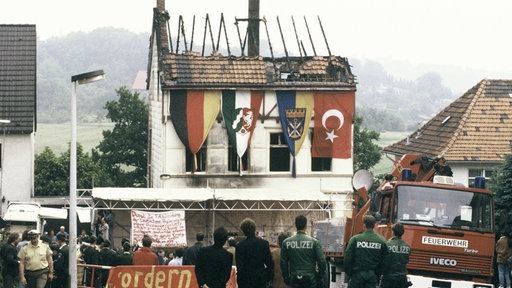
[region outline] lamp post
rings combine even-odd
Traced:
[[[3,128],[3,137],[0,158],[1,156],[0,163],[1,172],[0,179],[0,217],[2,213],[3,204],[5,201],[5,195],[2,193],[4,192],[3,187],[3,176],[5,167],[4,166],[4,154],[6,138],[5,137],[5,127],[6,125],[11,123],[11,120],[5,119],[0,119],[0,124],[2,124]]]
[[[71,79],[72,84],[71,107],[71,133],[70,156],[70,183],[69,187],[70,191],[69,202],[70,207],[69,218],[69,246],[70,250],[69,257],[69,271],[70,287],[78,287],[77,274],[77,150],[77,120],[76,87],[80,84],[86,84],[102,80],[106,77],[103,70],[95,70],[97,71],[88,72],[72,76]]]

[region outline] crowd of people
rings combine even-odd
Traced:
[[[128,239],[123,238],[119,249],[114,250],[106,233],[102,232],[101,236],[82,234],[76,239],[80,241],[77,256],[78,262],[87,265],[79,265],[78,274],[79,285],[92,286],[96,288],[106,287],[110,269],[100,269],[104,266],[148,265],[168,265],[173,266],[194,265],[195,272],[198,286],[202,288],[224,288],[232,275],[232,268],[236,267],[236,285],[241,288],[274,287],[311,288],[328,287],[326,259],[320,242],[306,233],[308,219],[300,214],[295,219],[296,234],[292,236],[287,233],[281,233],[278,237],[278,243],[273,245],[256,234],[256,222],[249,218],[243,219],[239,228],[244,234],[243,240],[238,242],[234,237],[229,237],[226,227],[218,227],[213,234],[213,245],[207,245],[204,240],[205,236],[201,231],[196,234],[196,242],[188,247],[179,247],[172,251],[158,250],[153,247],[151,235],[143,235],[142,246],[132,245]],[[53,288],[69,287],[69,257],[68,234],[64,227],[60,227],[59,232],[40,235],[38,231],[26,230],[21,237],[16,233],[12,233],[0,250],[3,266],[2,272],[4,287]],[[409,259],[410,247],[401,237],[405,228],[399,223],[393,226],[394,237],[387,241],[373,231],[375,220],[374,216],[366,215],[363,219],[366,230],[350,239],[346,251],[344,264],[349,288],[369,287],[398,288],[408,288],[405,267]]]

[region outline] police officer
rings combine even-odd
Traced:
[[[317,287],[325,272],[326,262],[323,250],[318,240],[312,237],[308,236],[305,232],[307,224],[307,217],[300,215],[295,218],[295,225],[297,230],[297,234],[284,240],[281,247],[281,259],[280,261],[281,269],[285,283],[293,288]]]
[[[375,288],[377,285],[381,274],[383,262],[388,253],[388,249],[385,239],[380,235],[376,234],[373,230],[376,221],[374,217],[370,215],[364,215],[363,220],[366,230],[359,234],[352,237],[349,242],[346,250],[344,262],[345,273],[349,276],[349,283],[348,288]]]
[[[30,230],[27,235],[30,240],[18,253],[18,257],[20,260],[19,267],[19,271],[21,282],[26,288],[40,288],[46,285],[47,280],[52,281],[54,276],[53,265],[52,252],[48,245],[39,240],[40,233],[36,230]]]
[[[410,245],[401,238],[404,233],[404,226],[400,223],[393,224],[392,230],[394,235],[387,243],[389,253],[385,261],[386,264],[383,275],[381,288],[407,288],[408,286],[406,266],[409,260],[410,252]]]

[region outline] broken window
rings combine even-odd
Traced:
[[[270,172],[277,172],[290,171],[290,153],[286,141],[284,134],[282,133],[270,133],[270,144],[269,148],[270,152],[269,162]]]

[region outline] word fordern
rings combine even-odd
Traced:
[[[121,287],[139,287],[139,281],[143,281],[143,285],[146,287],[163,287],[166,282],[170,284],[173,282],[173,276],[176,275],[179,279],[179,283],[177,287],[190,287],[192,275],[191,271],[186,270],[182,271],[175,269],[170,269],[166,275],[164,271],[160,271],[156,272],[152,271],[151,273],[144,273],[141,271],[135,271],[134,275],[127,273],[119,272],[118,275],[121,281]],[[177,286],[171,285],[169,285],[175,287]]]
[[[127,287],[142,288],[168,288],[172,287],[181,288],[198,288],[195,272],[194,270],[195,266],[122,266],[112,267],[107,284],[109,288],[123,288]],[[227,287],[236,287],[236,280],[234,270],[233,270],[229,281]]]

